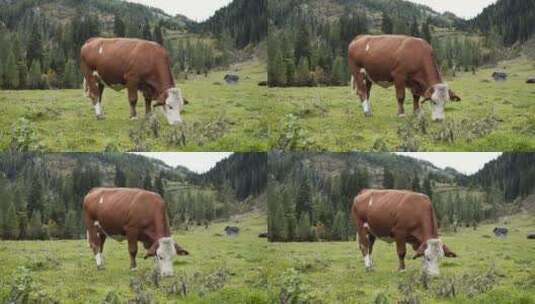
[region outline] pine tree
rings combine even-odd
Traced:
[[[421,36],[418,23],[416,19],[417,18],[414,18],[412,23],[410,27],[410,32],[411,36],[415,37],[419,37]]]
[[[347,240],[348,237],[347,232],[347,221],[345,213],[341,211],[338,211],[334,219],[332,227],[332,231],[333,239],[336,240]]]
[[[33,64],[33,62],[38,60],[40,69],[43,59],[43,48],[42,41],[39,29],[38,28],[36,23],[31,31],[28,46],[26,50],[26,60],[27,64]]]
[[[424,24],[422,30],[423,34],[423,38],[429,43],[432,43],[431,24],[431,18],[428,18]]]
[[[153,40],[153,37],[152,37],[150,25],[148,21],[145,21],[144,25],[143,23],[142,26],[142,38],[146,40]]]
[[[162,32],[161,24],[158,24],[154,29],[154,33],[153,35],[154,41],[158,43],[163,46],[164,44],[164,40]]]
[[[300,61],[299,62],[296,72],[295,80],[296,84],[302,86],[306,86],[310,85],[311,75],[310,76],[309,62],[307,57],[302,57]]]
[[[165,193],[164,191],[164,187],[162,175],[162,172],[160,172],[160,174],[155,178],[154,187],[155,191],[161,195],[163,198]]]
[[[346,65],[342,57],[338,56],[335,60],[334,64],[333,65],[332,80],[332,84],[339,85],[345,85],[347,81],[347,77],[346,68],[345,70]]]
[[[424,179],[423,189],[423,193],[424,193],[430,198],[434,197],[433,196],[431,181],[429,175]]]
[[[41,214],[39,211],[35,211],[31,217],[31,219],[28,226],[29,226],[27,230],[27,236],[31,239],[43,239],[44,235],[43,226],[41,220]]]
[[[41,70],[40,65],[37,60],[34,60],[34,61],[31,66],[29,78],[29,87],[32,89],[42,89],[43,87],[42,78],[42,74]]]
[[[114,183],[116,187],[125,187],[126,185],[126,177],[124,173],[120,167],[118,166],[116,166],[116,170],[115,174]]]
[[[78,237],[79,235],[78,223],[77,216],[75,211],[71,209],[67,213],[64,226],[63,227],[63,237],[67,239],[73,239]]]
[[[9,239],[13,240],[18,239],[20,231],[19,226],[19,222],[17,213],[15,208],[12,202],[9,202],[8,205],[7,211],[4,220],[4,229],[3,233],[5,239]]]
[[[300,219],[299,219],[296,231],[297,237],[302,241],[310,241],[311,239],[311,228],[310,217],[308,213],[306,213],[301,215]]]
[[[7,60],[5,65],[4,82],[4,87],[8,88],[9,89],[14,89],[18,88],[20,83],[19,80],[19,75],[16,61],[15,56],[12,51],[8,51],[8,53]]]
[[[69,60],[66,65],[64,74],[63,75],[63,86],[66,88],[75,88],[79,87],[79,83],[80,83],[78,71],[74,62],[75,61]]]
[[[114,20],[114,32],[116,37],[125,37],[126,33],[126,27],[124,23],[118,14],[116,14]]]
[[[17,65],[19,81],[18,89],[23,89],[27,88],[28,78],[28,70],[26,62],[24,58],[22,59],[21,59]]]
[[[393,34],[394,28],[393,22],[391,18],[387,13],[383,12],[383,13],[382,32],[385,34]]]
[[[383,188],[386,189],[395,189],[395,184],[394,177],[391,171],[389,170],[385,167],[384,169]]]

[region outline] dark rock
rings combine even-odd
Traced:
[[[535,232],[530,232],[529,234],[528,232],[527,239],[535,239]]]
[[[533,77],[531,77],[527,79],[526,83],[529,84],[535,84],[535,76]]]
[[[262,232],[264,233],[261,233],[257,236],[260,238],[267,238],[268,237],[268,233],[266,232]]]

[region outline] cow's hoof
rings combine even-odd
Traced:
[[[401,274],[402,273],[406,272],[406,269],[400,269],[398,270]]]
[[[132,120],[135,121],[133,120],[138,120],[138,117],[136,116],[132,117],[129,119]]]
[[[406,116],[406,114],[404,113],[399,113],[398,116],[400,118],[405,118]]]
[[[132,273],[133,272],[136,272],[137,271],[137,267],[133,267],[135,268],[131,268]]]

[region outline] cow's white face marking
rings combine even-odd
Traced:
[[[103,262],[102,254],[101,253],[97,253],[95,256],[97,267],[101,267],[103,263]]]
[[[369,52],[370,46],[368,43],[366,47],[366,52]]]
[[[172,260],[175,255],[176,257],[176,251],[174,245],[174,240],[170,237],[160,238],[158,248],[156,252],[156,258],[158,265],[159,271],[162,276],[173,276],[173,267]]]
[[[423,267],[424,272],[431,276],[437,276],[440,274],[439,267],[439,262],[440,258],[444,257],[444,254],[442,242],[440,239],[431,239],[427,241],[427,247],[424,252]]]
[[[172,88],[167,91],[168,95],[163,108],[167,119],[170,125],[175,125],[182,122],[181,116],[181,112],[184,106],[184,102],[180,88]]]
[[[369,100],[367,98],[362,104],[364,113],[367,114],[371,114],[371,104]]]
[[[434,91],[431,97],[432,117],[433,121],[441,120],[445,120],[445,105],[450,98],[449,95],[449,90],[448,85],[444,84],[437,84],[433,86]]]
[[[371,257],[368,253],[364,258],[364,261],[365,267],[369,269],[372,268],[373,264]]]
[[[100,46],[99,50],[99,54],[103,54],[103,46]]]

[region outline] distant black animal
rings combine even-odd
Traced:
[[[227,236],[237,236],[239,234],[240,230],[238,227],[232,226],[226,226],[224,230]]]
[[[264,233],[261,233],[257,236],[260,238],[267,238],[268,237],[268,233],[266,232],[262,232]]]
[[[533,77],[527,78],[529,79],[525,82],[528,84],[535,84],[535,76]]]
[[[267,86],[268,82],[266,81],[262,81],[258,83],[258,86]]]
[[[506,238],[508,234],[508,229],[504,227],[496,227],[493,229],[493,233],[494,233],[496,237],[501,238]]]
[[[532,233],[528,233],[527,238],[528,239],[535,239],[535,232],[530,232]]]
[[[226,76],[225,74],[224,80],[225,80],[227,84],[232,85],[237,84],[239,82],[240,78],[238,75],[227,74]]]
[[[502,71],[495,71],[492,75],[495,81],[506,81],[508,77],[508,74],[506,72]]]

